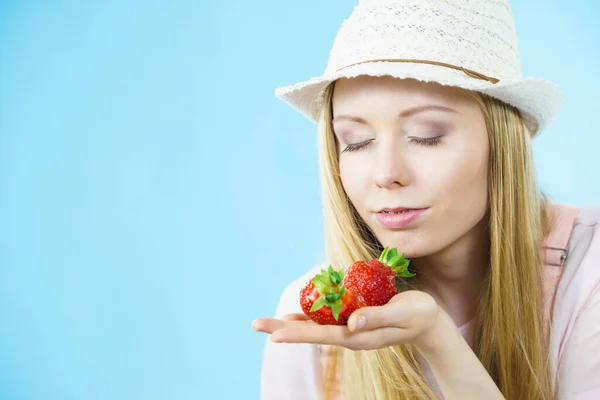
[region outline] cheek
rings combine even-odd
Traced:
[[[436,174],[431,171],[428,175],[429,179],[428,186],[433,192],[433,196],[446,208],[451,210],[456,217],[471,219],[466,216],[470,215],[475,218],[484,213],[487,208],[488,184],[488,152],[487,141],[479,146],[465,145],[454,150],[446,152],[438,158]]]
[[[488,208],[488,163],[487,147],[479,152],[473,152],[472,145],[465,151],[461,151],[457,148],[447,148],[437,153],[435,157],[428,158],[428,166],[422,165],[415,170],[418,175],[414,181],[418,186],[417,191],[421,198],[426,199],[428,205],[433,206],[431,218],[418,229],[415,234],[400,234],[396,237],[391,238],[390,242],[406,247],[406,251],[416,257],[431,254],[441,250],[469,232],[483,219]]]
[[[370,180],[368,168],[365,168],[365,164],[366,160],[360,160],[361,157],[357,154],[353,154],[348,156],[341,156],[339,164],[341,181],[345,191],[348,196],[357,209],[361,210],[366,198],[370,184]]]

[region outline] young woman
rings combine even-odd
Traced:
[[[551,203],[536,186],[530,139],[544,129],[560,109],[562,98],[558,87],[546,81],[521,77],[516,35],[509,6],[504,0],[362,0],[337,34],[325,75],[277,91],[279,97],[318,123],[327,260],[290,284],[282,295],[275,318],[258,318],[252,328],[272,335],[265,348],[262,378],[262,399],[528,399],[600,400],[600,209],[592,206],[580,209]],[[376,258],[384,247],[395,247],[409,258],[415,277],[407,279],[400,293],[384,306],[362,308],[353,313],[346,326],[317,325],[301,313],[299,291],[322,267],[346,268],[355,261]]]

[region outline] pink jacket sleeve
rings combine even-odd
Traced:
[[[600,400],[600,207],[585,207],[581,211],[575,225],[569,246],[570,254],[557,290],[554,315],[552,347],[557,364],[559,400]]]
[[[261,400],[316,400],[320,398],[319,392],[320,384],[320,364],[316,345],[306,344],[273,343],[267,338],[264,349],[261,379]],[[279,318],[288,313],[302,313],[299,301],[299,293],[306,283],[316,274],[320,267],[316,267],[302,277],[291,283],[284,291],[281,297],[274,318]]]

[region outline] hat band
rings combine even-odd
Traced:
[[[457,66],[450,64],[434,61],[427,60],[407,59],[375,59],[355,63],[345,66],[336,70],[338,72],[346,68],[357,65],[365,63],[382,62],[398,62],[419,63],[436,65],[445,67],[450,68],[464,72],[465,74],[469,76],[477,79],[486,80],[494,84],[499,82],[499,79],[489,77],[478,72],[467,69],[463,67]]]

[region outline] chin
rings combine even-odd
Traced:
[[[416,258],[425,256],[431,253],[431,248],[413,233],[403,232],[398,232],[397,234],[385,235],[381,242],[384,247],[396,248],[399,253],[403,253],[406,258]]]

